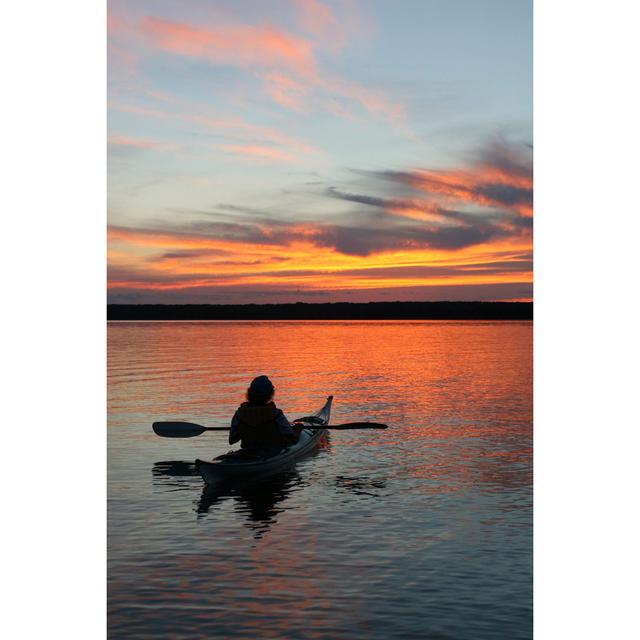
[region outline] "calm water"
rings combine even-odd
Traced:
[[[532,632],[532,326],[531,322],[404,322],[264,322],[110,323],[108,330],[108,621],[110,638],[422,638],[470,640],[531,638]],[[390,424],[389,431],[335,431],[323,448],[285,473],[259,483],[207,491],[191,464],[196,457],[209,458],[229,450],[224,432],[187,439],[161,439],[150,431],[153,420],[182,419],[212,426],[226,425],[252,377],[266,372],[277,386],[276,400],[291,420],[321,407],[328,393],[334,394],[333,423],[370,419]]]

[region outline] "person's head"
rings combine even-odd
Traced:
[[[262,375],[253,379],[247,391],[247,399],[251,404],[264,405],[268,404],[272,400],[275,390],[273,385],[267,376]]]

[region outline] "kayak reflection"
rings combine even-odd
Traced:
[[[304,480],[296,470],[290,470],[279,474],[257,479],[224,483],[216,485],[205,485],[196,510],[201,518],[225,500],[230,498],[235,501],[235,511],[246,518],[245,524],[253,533],[255,539],[261,539],[278,520],[278,515],[285,510],[278,506],[290,496],[293,490],[308,486],[308,482]]]
[[[279,515],[285,511],[283,504],[294,492],[308,487],[313,477],[299,472],[297,464],[280,473],[251,479],[233,480],[211,485],[201,485],[202,480],[194,463],[185,461],[161,461],[155,463],[152,470],[155,485],[175,490],[194,490],[196,486],[203,486],[199,499],[195,500],[195,509],[198,518],[202,518],[219,508],[228,500],[234,501],[234,510],[244,518],[244,525],[252,531],[254,539],[261,539],[278,521]],[[339,475],[327,480],[334,486],[338,493],[350,494],[368,498],[385,498],[387,484],[386,479],[355,475],[353,476]],[[325,452],[329,446],[327,442],[324,447]],[[320,452],[312,452],[312,458]]]
[[[261,539],[277,521],[279,515],[284,509],[278,506],[291,495],[292,491],[300,489],[310,485],[293,466],[291,469],[272,475],[256,478],[223,482],[213,485],[204,484],[200,497],[196,502],[195,510],[199,518],[204,517],[228,499],[235,501],[235,510],[245,518],[245,524],[253,533],[255,539]],[[172,490],[193,490],[195,485],[201,486],[202,480],[194,463],[185,461],[159,461],[154,464],[152,470],[154,485]]]
[[[330,449],[330,437],[326,434],[319,446],[308,454],[307,459],[301,463],[292,462],[288,468],[276,474],[265,475],[254,478],[231,479],[213,484],[205,484],[202,494],[196,509],[199,517],[204,517],[228,498],[234,499],[236,511],[246,518],[245,524],[252,532],[256,540],[262,538],[278,520],[278,515],[285,510],[277,506],[286,501],[293,491],[309,486],[309,482],[297,470],[305,467],[309,460]]]
[[[160,461],[155,463],[152,469],[152,474],[157,477],[187,477],[194,476],[199,477],[199,474],[194,463],[195,462],[179,461]]]
[[[194,462],[180,461],[159,461],[152,466],[153,485],[166,488],[170,490],[193,490],[195,483],[199,484],[201,479]]]

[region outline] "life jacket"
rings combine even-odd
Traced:
[[[255,405],[245,402],[237,409],[236,416],[238,423],[238,431],[243,449],[257,449],[265,447],[282,447],[288,444],[285,437],[281,434],[280,429],[276,421],[284,413],[271,402],[266,405]]]

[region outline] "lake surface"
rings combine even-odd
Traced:
[[[532,322],[241,322],[110,322],[108,329],[108,625],[110,638],[305,638],[350,639],[423,638],[465,640],[532,638]],[[181,419],[211,426],[227,426],[252,377],[265,373],[276,385],[276,402],[291,420],[321,408],[328,394],[334,394],[332,423],[367,420],[389,423],[388,431],[335,431],[316,453],[282,474],[256,483],[208,491],[192,465],[194,458],[208,459],[229,450],[226,433],[209,433],[192,439],[163,439],[150,431],[153,420]]]

